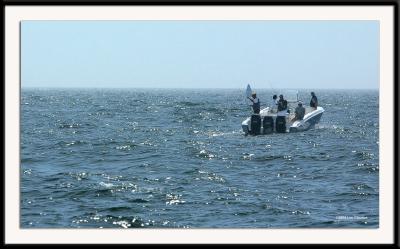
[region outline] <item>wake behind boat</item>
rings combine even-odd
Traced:
[[[298,96],[296,93],[296,101],[288,101],[288,108],[289,112],[285,111],[283,112],[279,112],[270,107],[263,108],[257,115],[256,113],[245,119],[242,123],[242,128],[245,135],[249,135],[247,134],[255,135],[277,133],[295,132],[304,131],[314,128],[316,124],[318,124],[324,112],[324,108],[318,106],[317,108],[309,107],[305,107],[305,113],[304,117],[300,120],[292,121],[295,116],[294,111],[293,103],[298,103]],[[249,92],[252,92],[250,87],[248,84],[246,91],[246,95],[249,96]]]

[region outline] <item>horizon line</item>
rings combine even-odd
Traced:
[[[141,86],[135,87],[110,87],[106,86],[98,87],[85,87],[81,86],[75,87],[71,87],[65,86],[61,87],[47,86],[20,86],[20,89],[33,89],[37,88],[60,89],[188,89],[186,90],[193,89],[201,89],[208,90],[206,89],[223,90],[230,90],[245,89],[245,87],[241,88],[242,87],[172,87],[174,86],[168,87],[145,87]],[[259,87],[261,88],[256,88],[254,89],[263,90],[273,90],[277,89],[284,90],[309,90],[313,89],[318,90],[379,90],[379,86],[378,88],[291,88],[285,87],[279,88],[263,87]]]

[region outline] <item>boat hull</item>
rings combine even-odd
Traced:
[[[286,128],[283,132],[299,132],[306,131],[315,127],[315,125],[319,123],[324,111],[323,107],[319,107],[316,109],[312,109],[304,116],[303,120],[291,122],[289,116],[285,116],[286,124]],[[245,135],[253,134],[251,135],[266,134],[272,133],[269,127],[268,132],[264,132],[264,128],[262,124],[259,131],[255,132],[251,130],[251,116],[242,122],[242,129]],[[276,113],[270,113],[269,108],[265,108],[259,114],[262,121],[266,116],[272,117],[275,124],[278,116]],[[277,132],[275,125],[272,130],[273,134]],[[283,130],[278,129],[278,132],[282,133]]]

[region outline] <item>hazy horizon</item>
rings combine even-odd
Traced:
[[[21,89],[89,89],[87,90],[94,89],[116,89],[114,90],[123,89],[155,89],[155,90],[159,89],[163,89],[168,90],[168,89],[177,90],[181,89],[184,90],[226,90],[245,90],[245,87],[239,88],[233,88],[225,87],[221,88],[201,87],[179,87],[181,88],[175,87],[127,87],[85,87],[69,87],[65,86],[61,87],[47,86],[29,86],[27,87],[21,87]],[[346,91],[371,90],[379,91],[379,88],[253,88],[253,90],[299,90],[303,91],[308,90],[335,90],[342,91],[340,90]]]

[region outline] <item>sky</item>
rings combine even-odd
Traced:
[[[28,87],[140,88],[144,87],[159,88],[245,88],[249,83],[254,88],[329,89],[379,89],[379,21],[373,21],[22,21],[21,26],[21,87]]]

